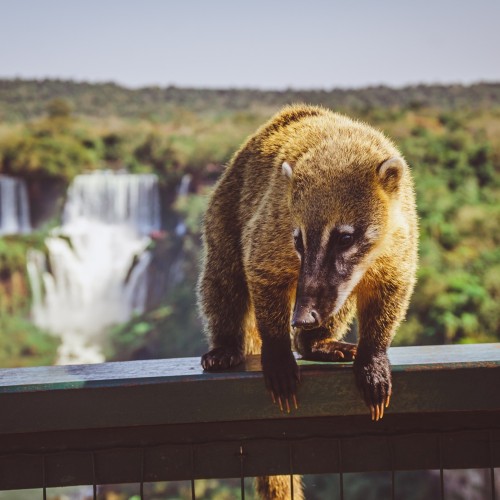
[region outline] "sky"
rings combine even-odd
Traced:
[[[360,87],[383,84],[396,87],[420,83],[471,83],[479,81],[500,81],[500,0],[246,0],[1,0],[0,5],[0,78],[56,78],[95,82],[112,81],[130,87],[178,85],[193,87],[249,87],[262,89]]]

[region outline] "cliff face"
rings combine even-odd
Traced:
[[[30,215],[31,223],[34,228],[39,228],[50,221],[58,218],[61,212],[67,188],[67,184],[64,180],[56,178],[47,178],[41,177],[39,178],[29,178],[27,181],[28,194],[30,203]]]
[[[25,274],[19,270],[12,270],[5,267],[0,270],[0,307],[1,313],[11,315],[21,310],[25,310],[29,304],[29,288]]]

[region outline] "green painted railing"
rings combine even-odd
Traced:
[[[251,357],[244,367],[222,373],[203,373],[197,358],[124,362],[96,365],[42,367],[0,370],[0,490],[54,486],[107,484],[282,474],[334,473],[428,469],[490,468],[493,482],[495,467],[500,466],[500,344],[391,348],[390,353],[393,376],[393,399],[382,421],[373,423],[354,385],[350,363],[335,364],[300,362],[302,374],[298,410],[286,415],[271,403],[264,386],[258,357]]]

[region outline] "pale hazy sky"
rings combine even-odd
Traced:
[[[59,78],[92,81],[114,81],[128,86],[165,85],[218,87],[303,88],[357,87],[378,84],[397,86],[414,83],[469,83],[479,81],[500,81],[500,0],[286,0],[134,0],[0,0],[0,77]]]

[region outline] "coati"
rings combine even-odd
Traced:
[[[306,359],[325,361],[352,360],[356,383],[374,421],[382,418],[391,396],[391,377],[387,349],[406,311],[414,284],[417,260],[417,221],[413,183],[408,165],[391,141],[368,125],[320,107],[296,105],[286,107],[253,135],[234,156],[214,189],[204,220],[204,262],[198,286],[199,303],[211,349],[202,358],[202,367],[208,371],[222,370],[243,362],[245,354],[260,353],[266,387],[282,410],[297,404],[296,395],[299,382],[299,371],[292,349],[292,336],[296,350]],[[340,342],[356,312],[359,326],[358,346]]]

